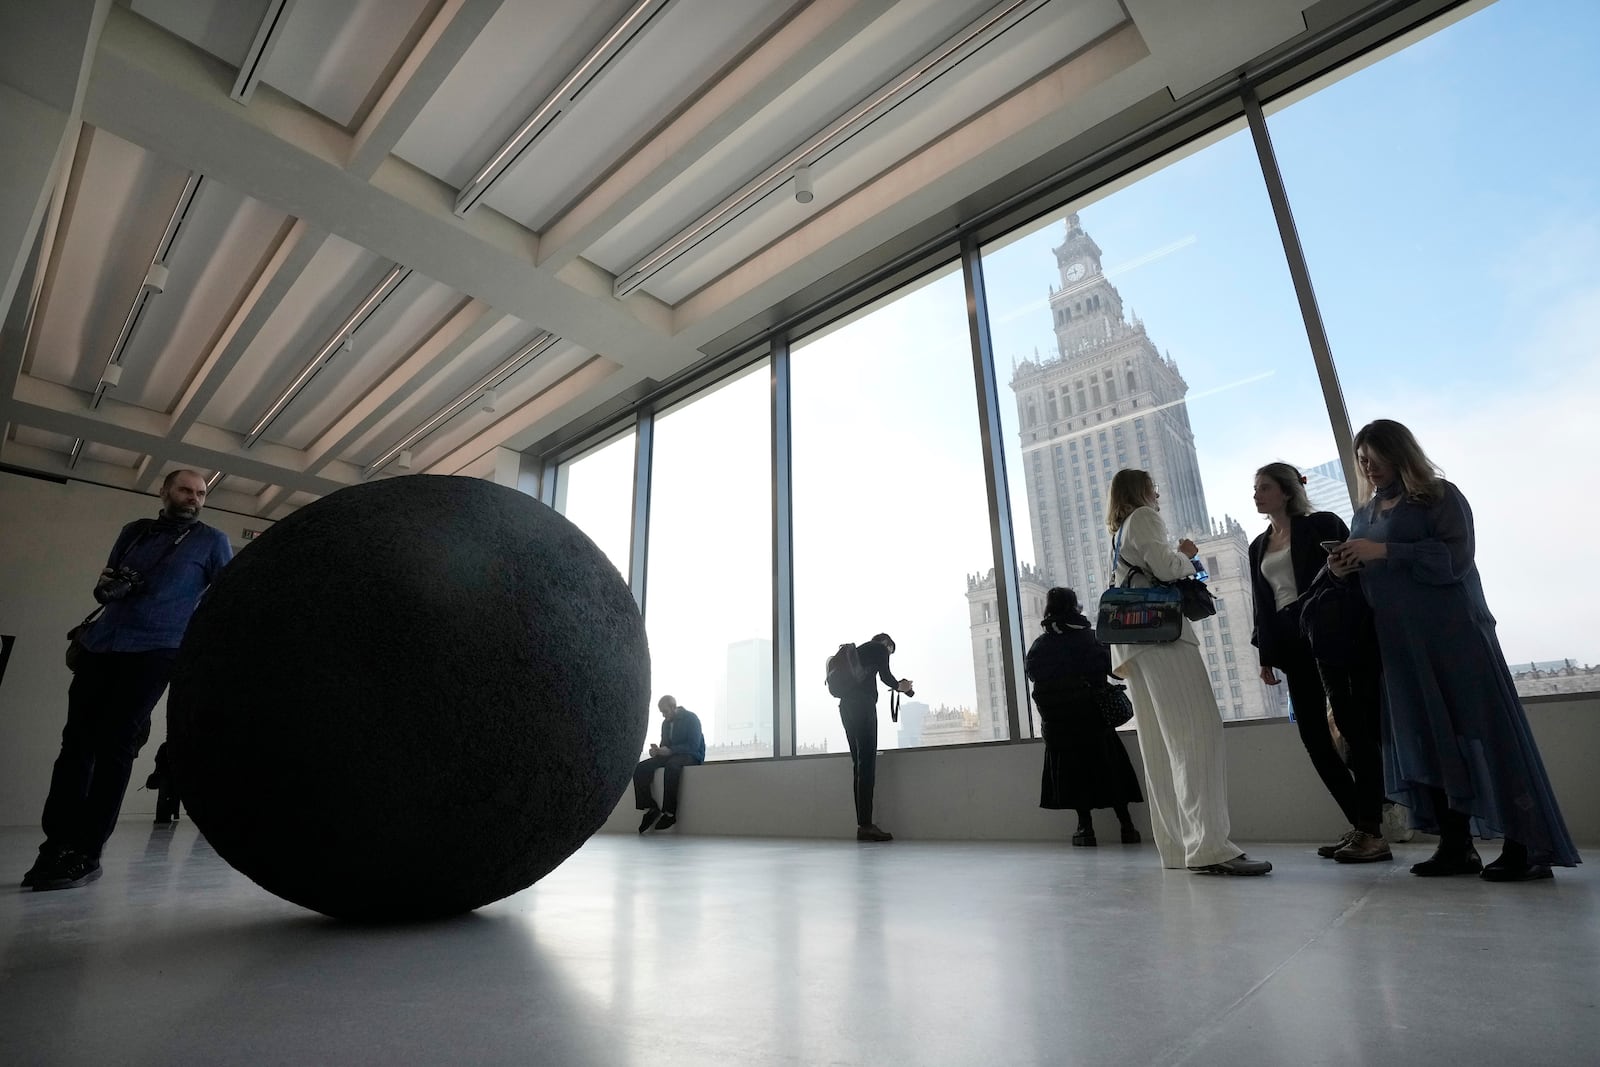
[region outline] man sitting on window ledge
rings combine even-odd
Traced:
[[[634,776],[636,808],[644,812],[639,828],[640,835],[652,829],[665,830],[675,825],[679,787],[684,766],[704,763],[706,744],[698,715],[677,704],[674,697],[666,695],[657,703],[663,717],[660,742],[649,747],[650,756],[638,764]],[[652,794],[653,773],[659,767],[664,768],[663,804],[658,807]]]

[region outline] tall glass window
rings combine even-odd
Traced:
[[[559,466],[556,475],[555,508],[587,534],[615,565],[625,581],[629,579],[633,488],[636,433],[630,431]]]
[[[646,621],[651,650],[654,699],[668,693],[699,716],[706,736],[708,760],[773,756],[772,515],[770,366],[765,362],[656,417],[651,486],[651,520],[647,575]]]
[[[1600,527],[1600,502],[1589,466],[1600,445],[1592,399],[1600,390],[1595,338],[1600,335],[1600,144],[1593,135],[1593,100],[1600,91],[1600,6],[1578,0],[1502,0],[1281,110],[1268,119],[1355,428],[1379,416],[1403,421],[1474,507],[1477,559],[1506,654],[1524,695],[1600,689],[1592,665],[1600,663],[1600,628],[1582,597],[1549,597],[1544,579],[1562,573],[1564,563],[1547,570],[1549,524],[1584,535]]]
[[[1291,462],[1305,472],[1321,505],[1349,517],[1351,505],[1338,475],[1335,445],[1256,156],[1248,133],[1238,128],[1128,186],[984,248],[983,265],[997,369],[1027,642],[1037,637],[1045,591],[1054,584],[1074,588],[1090,617],[1111,575],[1111,543],[1105,523],[1111,479],[1120,468],[1148,469],[1158,486],[1163,517],[1174,539],[1187,535],[1198,542],[1220,613],[1200,626],[1204,639],[1252,631],[1248,542],[1267,526],[1252,504],[1254,471],[1274,459]],[[1226,720],[1285,714],[1284,687],[1263,685],[1252,653],[1240,685],[1214,684],[1214,695]],[[979,692],[998,690],[998,679],[979,677]]]
[[[836,702],[823,686],[824,662],[841,642],[865,642],[881,630],[898,644],[891,669],[915,682],[915,697],[905,699],[898,724],[890,722],[887,697],[880,700],[879,748],[892,748],[1004,739],[1009,735],[1004,704],[983,706],[973,670],[988,654],[972,600],[973,582],[993,569],[972,364],[961,275],[949,267],[844,324],[794,345],[792,360],[793,520],[797,683],[796,728],[799,752],[847,750]]]

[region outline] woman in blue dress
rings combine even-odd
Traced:
[[[1479,873],[1491,882],[1552,878],[1551,865],[1572,866],[1581,862],[1562,817],[1497,638],[1474,559],[1474,532],[1471,509],[1457,487],[1442,478],[1405,425],[1377,419],[1355,435],[1357,460],[1374,496],[1354,516],[1351,539],[1330,554],[1330,567],[1339,578],[1356,574],[1374,616],[1384,675],[1383,757],[1386,795],[1410,808],[1412,826],[1442,838],[1433,857],[1410,868],[1413,874],[1427,876]],[[1500,858],[1484,868],[1472,844],[1473,836],[1506,838]]]

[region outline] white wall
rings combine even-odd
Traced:
[[[66,632],[96,606],[90,592],[121,527],[131,520],[156,516],[160,501],[151,496],[77,482],[63,484],[0,472],[0,633],[17,636],[0,689],[0,825],[35,825],[40,815],[66,715],[66,695],[71,676],[63,664]],[[152,737],[135,766],[123,814],[154,816],[155,795],[137,790],[152,769],[154,752],[165,735],[165,699],[153,715]],[[225,531],[238,550],[245,527],[260,528],[265,522],[207,509],[202,520]]]
[[[1038,809],[1043,752],[1040,741],[943,749],[895,750],[879,756],[875,816],[881,826],[907,839],[1065,840],[1076,826],[1074,813]],[[679,833],[852,838],[855,821],[850,793],[851,770],[847,754],[773,762],[754,761],[686,768],[680,801]],[[1239,841],[1331,841],[1347,827],[1309,764],[1295,726],[1286,720],[1227,724],[1228,786],[1234,838]],[[1600,775],[1594,774],[1593,757],[1600,749],[1600,696],[1529,704],[1527,711],[1570,830],[1579,844],[1600,844]],[[638,819],[630,787],[604,828],[608,832],[636,832]],[[1135,734],[1122,736],[1136,769],[1142,768]],[[1108,812],[1097,816],[1097,830],[1114,834],[1115,818]],[[1131,809],[1141,828],[1148,830],[1148,808],[1138,804]]]

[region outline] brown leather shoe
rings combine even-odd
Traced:
[[[1361,863],[1392,860],[1393,856],[1388,842],[1381,836],[1358,831],[1354,831],[1346,845],[1335,852],[1333,858],[1340,863]]]
[[[1352,828],[1344,833],[1338,840],[1330,844],[1319,847],[1316,851],[1318,856],[1322,858],[1334,858],[1337,852],[1349,844],[1351,839],[1359,832]]]

